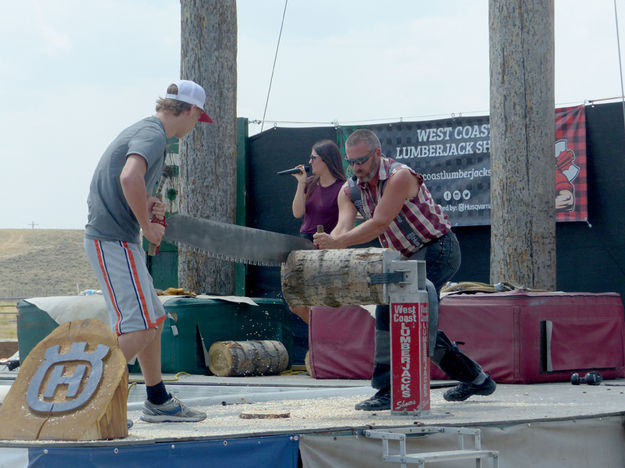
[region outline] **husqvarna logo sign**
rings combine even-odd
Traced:
[[[56,345],[46,349],[43,362],[34,374],[27,389],[26,400],[29,407],[34,411],[50,413],[61,413],[78,409],[87,403],[94,394],[99,385],[103,375],[103,361],[111,349],[107,346],[99,343],[93,352],[85,352],[87,342],[73,342],[68,352],[63,354],[60,353],[60,345]],[[57,392],[63,392],[62,386],[66,386],[64,402],[54,397]],[[49,375],[44,389],[41,388]],[[73,366],[74,370],[70,375],[69,371]]]

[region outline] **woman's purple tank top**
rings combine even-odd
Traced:
[[[324,225],[324,232],[328,233],[332,231],[338,222],[338,210],[337,197],[340,190],[344,183],[342,180],[337,180],[328,187],[323,187],[318,184],[316,185],[306,199],[304,220],[300,229],[300,233],[315,233],[317,230],[317,225]]]

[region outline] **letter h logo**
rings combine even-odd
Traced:
[[[110,348],[100,343],[94,352],[85,352],[86,342],[74,342],[67,353],[59,355],[60,345],[52,346],[45,351],[44,361],[33,376],[27,390],[26,400],[30,408],[35,411],[44,412],[59,413],[77,409],[87,403],[97,389],[103,374],[103,359],[108,355]],[[63,376],[66,367],[65,362],[86,361],[91,364],[91,371],[80,395],[78,391],[85,376],[87,368],[86,364],[79,364],[72,375]],[[44,401],[53,398],[59,385],[68,385],[65,396],[68,401]],[[50,376],[43,395],[43,399],[39,397],[40,388],[50,368]]]

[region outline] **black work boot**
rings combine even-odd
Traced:
[[[490,395],[496,390],[496,384],[492,378],[488,376],[483,383],[478,385],[470,383],[462,383],[446,391],[443,396],[446,401],[463,401],[474,395]]]
[[[356,410],[371,411],[390,410],[390,389],[381,389],[374,395],[368,399],[358,403],[354,406]]]

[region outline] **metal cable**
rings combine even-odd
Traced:
[[[624,123],[624,131],[625,129],[625,92],[623,84],[623,71],[621,58],[620,39],[619,33],[618,20],[616,0],[614,0],[614,9],[616,29],[617,41],[618,54],[619,62],[620,78],[621,86],[621,94],[623,111]]]
[[[275,53],[271,76],[267,96],[263,116],[261,126],[261,132],[263,131],[270,93],[276,64],[279,47],[285,18],[286,10],[287,10],[288,0],[285,0],[285,4],[283,14],[279,35]]]

